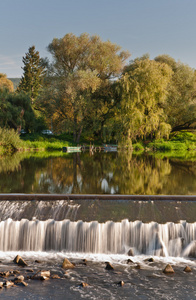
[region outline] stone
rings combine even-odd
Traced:
[[[62,265],[63,270],[64,269],[69,269],[74,268],[74,265],[66,258],[65,257]]]
[[[35,263],[41,263],[41,261],[37,260],[35,260]]]
[[[40,276],[46,277],[50,277],[50,270],[43,270],[40,272]]]
[[[60,279],[62,277],[58,276],[60,275],[55,274],[51,275],[51,278],[54,279]]]
[[[13,262],[21,266],[28,266],[26,262],[23,260],[21,256],[17,255],[14,259]]]
[[[127,253],[128,256],[134,256],[134,253],[132,248],[131,247]]]
[[[130,259],[128,259],[127,262],[127,264],[133,264],[134,262]]]
[[[27,285],[29,284],[24,281],[23,280],[20,284],[23,286],[26,286],[24,287],[29,286]]]
[[[3,283],[3,287],[4,286],[8,288],[9,287],[14,286],[14,282],[10,281],[7,281]]]
[[[3,288],[4,282],[0,282],[0,288]]]
[[[106,262],[105,261],[106,266],[105,269],[108,270],[114,270],[114,267],[110,264],[112,263]]]
[[[42,280],[46,280],[51,279],[47,276],[39,276],[38,279]]]
[[[11,275],[9,271],[4,271],[6,272],[0,272],[0,276],[3,277],[7,277]]]
[[[120,286],[124,286],[124,281],[119,281],[117,284]]]
[[[170,274],[174,273],[174,270],[170,264],[167,264],[163,271],[165,274]]]
[[[21,275],[17,277],[13,280],[15,284],[20,283],[23,281],[24,281],[24,277],[25,276]]]
[[[34,273],[33,272],[35,271],[32,269],[27,269],[26,272]]]
[[[20,271],[16,270],[13,270],[13,274],[20,274]]]
[[[135,269],[141,269],[141,265],[139,264],[138,263],[135,267]]]
[[[81,287],[85,287],[89,286],[88,283],[84,282],[83,281],[80,285]]]
[[[154,259],[152,257],[146,260],[146,261],[150,262],[154,262]]]
[[[192,272],[192,269],[188,266],[186,266],[183,271],[186,272]]]

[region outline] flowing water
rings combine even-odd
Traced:
[[[18,286],[13,288],[0,290],[0,299],[7,299],[135,299],[196,299],[196,290],[195,286],[196,276],[196,201],[171,201],[145,201],[111,200],[90,199],[86,200],[26,201],[0,201],[0,271],[19,269],[24,276],[29,275],[29,269],[33,269],[34,273],[39,270],[50,270],[52,274],[58,274],[61,279],[51,279],[47,281],[29,280],[27,287]],[[161,159],[153,156],[138,156],[124,155],[117,153],[95,153],[91,157],[85,153],[63,155],[59,157],[37,157],[23,158],[16,156],[0,162],[0,193],[50,193],[65,194],[69,193],[86,194],[137,194],[196,195],[196,164],[194,160]],[[13,264],[13,259],[18,254],[28,262],[28,267],[19,267]],[[62,268],[62,262],[65,257],[75,264],[75,268],[66,272]],[[164,274],[163,270],[169,262],[176,273],[170,275]],[[110,262],[115,270],[107,270],[105,262]],[[187,264],[193,271],[189,273],[183,271]],[[86,282],[90,285],[84,288],[80,286],[81,282]],[[123,287],[118,283],[124,281]]]
[[[28,267],[23,268],[21,272],[27,276],[29,268],[34,270],[45,269],[59,275],[62,279],[41,282],[30,280],[28,287],[18,287],[7,290],[3,289],[0,293],[1,299],[196,299],[196,291],[195,287],[196,273],[196,223],[184,221],[172,222],[168,217],[168,222],[162,223],[155,221],[146,222],[137,220],[137,215],[131,220],[126,219],[120,220],[124,211],[118,214],[115,213],[120,211],[120,207],[126,207],[127,212],[134,207],[139,211],[142,205],[149,208],[156,206],[163,210],[166,204],[170,204],[170,208],[175,207],[180,207],[182,203],[178,202],[157,203],[149,202],[143,203],[127,201],[86,201],[60,200],[58,201],[1,201],[0,228],[0,270],[19,269],[11,262],[18,253],[28,262]],[[65,272],[61,266],[65,257],[75,263],[75,268]],[[170,275],[163,274],[163,268],[169,263],[173,266],[175,273]],[[88,215],[88,208],[93,205],[97,215]],[[105,270],[105,262],[110,262],[115,270]],[[103,222],[99,215],[107,208],[107,216]],[[192,268],[192,273],[186,273],[182,270],[188,265]],[[80,282],[86,282],[90,285],[85,288],[80,287]],[[114,209],[113,221],[109,219],[110,212]],[[86,208],[86,218],[80,219]],[[183,204],[191,205],[193,209],[195,202]],[[124,281],[124,286],[119,285],[119,281]],[[132,256],[127,255],[131,249]],[[145,218],[152,218],[151,214]],[[175,217],[178,217],[178,208]],[[97,210],[98,206],[103,208]],[[38,259],[40,263],[36,263]]]

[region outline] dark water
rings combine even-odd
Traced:
[[[53,193],[92,194],[138,194],[157,195],[161,194],[170,195],[196,195],[196,160],[163,159],[148,155],[135,156],[130,153],[96,153],[90,156],[89,153],[77,153],[72,154],[67,154],[57,157],[47,156],[49,157],[40,157],[41,153],[27,158],[23,155],[17,154],[13,156],[0,159],[0,193]]]

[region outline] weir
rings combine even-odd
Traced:
[[[161,256],[196,256],[196,223],[190,224],[184,221],[177,224],[173,223],[159,224],[155,222],[143,223],[140,221],[130,222],[126,220],[119,222],[108,221],[104,223],[92,222],[85,222],[81,221],[73,222],[69,220],[57,221],[51,220],[43,221],[22,219],[21,221],[14,221],[10,218],[5,221],[0,222],[0,251],[57,251],[90,253],[121,254],[126,254],[130,248],[134,255],[139,255],[143,254]]]
[[[161,196],[138,196],[90,195],[85,200],[85,195],[66,195],[66,199],[61,195],[32,195],[18,194],[14,195],[8,194],[6,195],[0,194],[0,251],[44,251],[112,254],[127,254],[129,250],[135,255],[147,255],[184,257],[189,256],[196,257],[196,226],[195,219],[196,205],[195,196],[188,197],[178,196]]]

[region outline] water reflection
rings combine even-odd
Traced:
[[[117,152],[119,153],[96,153],[92,156],[86,153],[61,154],[58,156],[51,156],[45,157],[41,154],[32,155],[23,153],[22,156],[18,153],[13,156],[0,159],[0,193],[53,193],[96,194],[188,194],[196,194],[196,161],[182,161],[175,159],[166,158],[162,159],[151,155],[143,155],[137,156],[130,153]]]

